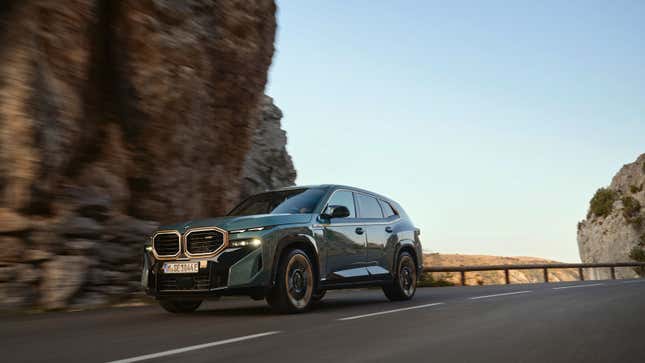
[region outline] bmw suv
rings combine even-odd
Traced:
[[[253,195],[236,206],[227,216],[193,221],[160,227],[146,242],[144,250],[144,263],[141,282],[147,294],[154,296],[165,310],[174,313],[185,313],[195,311],[204,299],[228,295],[247,295],[254,299],[265,299],[275,311],[292,313],[305,311],[322,298],[328,289],[380,286],[389,300],[407,300],[413,297],[422,268],[422,249],[418,231],[399,204],[389,198],[361,189],[337,185],[322,185],[302,187],[291,187]]]

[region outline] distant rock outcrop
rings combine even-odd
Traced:
[[[645,206],[645,188],[645,154],[641,154],[634,163],[624,165],[614,177],[609,187],[599,189],[591,201],[587,218],[579,223],[577,237],[580,255],[583,262],[619,262],[630,261],[631,252],[645,246]],[[617,277],[633,277],[636,273],[630,268],[617,269]],[[600,270],[596,272],[598,278],[609,278],[609,272]]]
[[[281,110],[274,104],[272,98],[265,96],[262,100],[260,108],[260,116],[252,140],[253,147],[247,155],[242,172],[243,176],[241,190],[241,198],[270,189],[293,185],[296,178],[296,173],[290,156],[286,149],[287,138],[286,133],[281,127],[280,121],[283,115]]]
[[[285,136],[279,125],[279,111],[262,97],[273,53],[276,24],[274,0],[169,1],[165,0],[79,0],[67,2],[8,0],[0,4],[0,310],[33,307],[50,309],[105,304],[139,291],[140,261],[144,237],[160,223],[218,215],[227,211],[238,199],[244,185],[245,192],[293,183],[293,169],[284,148]],[[265,116],[257,127],[260,106]],[[255,141],[261,150],[253,150]]]

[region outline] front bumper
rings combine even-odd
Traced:
[[[256,296],[264,294],[270,280],[270,274],[266,271],[263,257],[262,248],[243,247],[227,249],[213,258],[179,258],[173,261],[156,261],[151,253],[144,252],[144,263],[141,282],[147,294],[158,298],[171,297],[202,297],[232,295],[245,295]],[[199,272],[190,274],[164,274],[163,269],[163,263],[176,262],[183,261],[199,262]]]

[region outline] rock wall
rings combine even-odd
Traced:
[[[0,309],[41,308],[51,309],[112,303],[138,290],[142,238],[160,223],[222,214],[235,203],[248,180],[273,186],[293,183],[293,168],[281,142],[286,142],[279,126],[279,110],[262,96],[274,48],[276,6],[272,0],[169,1],[165,0],[77,0],[65,2],[5,0],[0,7]],[[246,158],[254,143],[272,151],[266,159]],[[284,163],[255,171],[253,159],[260,163]],[[268,130],[263,136],[256,133],[264,127]],[[276,134],[279,140],[268,140]]]
[[[603,190],[607,196],[607,214],[598,212],[601,208],[596,207],[596,214],[591,206],[586,219],[579,223],[577,237],[581,260],[585,262],[621,262],[630,261],[630,251],[645,242],[645,223],[643,219],[645,215],[645,208],[639,208],[645,205],[645,154],[641,154],[634,163],[624,165],[613,178],[609,187]],[[635,273],[631,268],[617,269],[617,278],[635,277]],[[609,278],[609,272],[595,269],[595,278]]]
[[[287,137],[285,131],[281,129],[280,121],[283,115],[281,110],[273,104],[272,98],[265,96],[261,102],[261,110],[259,123],[254,132],[252,140],[253,147],[247,155],[243,168],[243,176],[241,190],[242,198],[266,190],[295,184],[296,173],[290,156],[286,149]]]

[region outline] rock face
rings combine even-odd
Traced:
[[[645,153],[634,162],[623,166],[613,179],[609,187],[598,192],[592,201],[587,218],[579,223],[577,237],[581,260],[585,262],[619,262],[630,261],[630,251],[635,247],[642,247],[645,240],[645,208],[639,208],[645,205]],[[634,277],[635,273],[631,268],[616,270],[617,277]],[[609,278],[609,271],[596,271],[596,278]],[[603,204],[608,208],[601,208],[593,203],[599,201],[601,194],[605,196]]]
[[[244,197],[270,189],[291,185],[295,182],[296,174],[291,158],[286,149],[286,132],[280,128],[280,121],[283,115],[280,109],[273,104],[273,100],[266,95],[261,102],[261,112],[259,122],[254,132],[252,140],[253,147],[248,154],[243,168],[242,195]]]
[[[274,48],[276,6],[272,0],[204,0],[178,1],[156,0],[75,0],[62,4],[49,1],[3,1],[0,7],[0,247],[0,309],[31,307],[60,308],[81,303],[104,304],[138,289],[142,239],[160,223],[217,215],[230,209],[249,180],[256,184],[253,190],[291,184],[295,173],[284,148],[285,136],[279,125],[280,112],[263,93]]]

